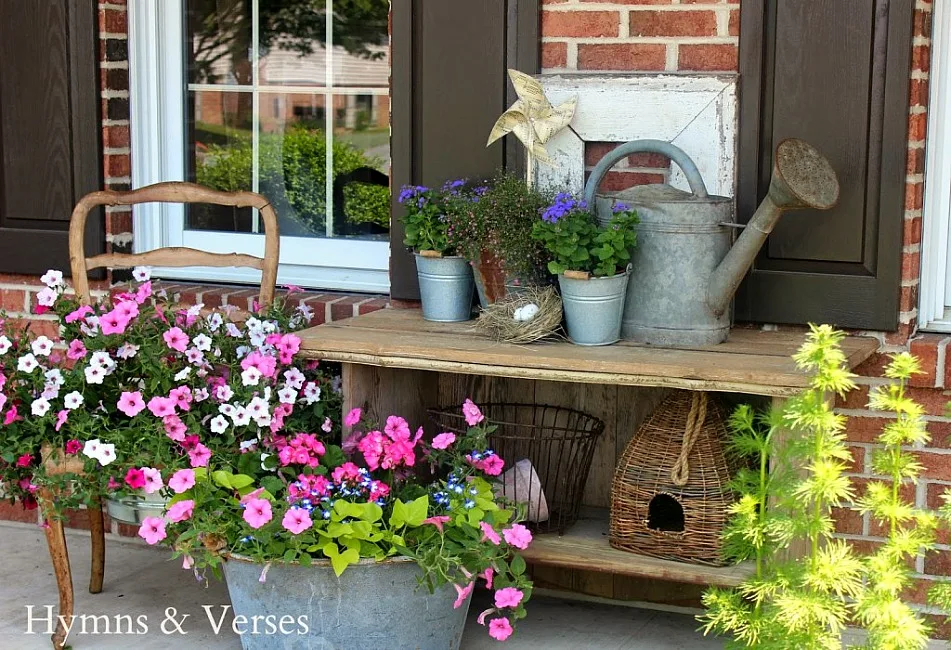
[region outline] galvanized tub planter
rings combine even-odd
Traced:
[[[120,497],[111,497],[106,500],[106,510],[110,518],[120,522],[132,525],[140,525],[148,517],[163,517],[168,499],[157,493],[132,496]]]
[[[457,593],[449,583],[431,593],[417,582],[421,572],[414,559],[402,557],[391,558],[380,562],[367,558],[350,567],[338,578],[328,561],[315,561],[309,568],[295,564],[272,564],[261,582],[263,565],[241,556],[230,555],[224,563],[224,572],[235,616],[262,616],[274,621],[293,620],[284,627],[292,633],[286,635],[279,630],[269,634],[263,624],[257,634],[247,633],[240,636],[244,650],[388,650],[408,648],[419,650],[457,650],[460,645],[469,606],[469,599],[457,609],[453,608]]]
[[[454,322],[465,321],[471,318],[473,294],[474,289],[472,269],[466,258],[456,256],[436,256],[424,253],[415,253],[423,316],[425,320],[440,322]]]
[[[565,316],[567,335],[573,344],[589,346],[609,345],[620,340],[622,318],[630,273],[630,267],[623,272],[609,277],[594,277],[587,279],[568,278],[563,274],[558,276]]]

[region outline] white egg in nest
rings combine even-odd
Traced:
[[[517,308],[516,308],[513,314],[513,320],[520,322],[527,322],[533,320],[540,310],[538,304],[530,303]]]

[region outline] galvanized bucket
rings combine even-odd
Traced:
[[[260,581],[263,565],[232,555],[224,564],[224,572],[235,616],[270,616],[272,621],[294,620],[284,628],[291,634],[268,634],[262,623],[257,634],[247,633],[240,636],[244,650],[390,650],[408,648],[420,650],[457,650],[460,645],[469,606],[468,600],[458,609],[453,608],[457,592],[448,584],[432,593],[418,584],[419,567],[411,558],[394,558],[379,562],[368,558],[350,567],[338,578],[327,561],[319,561],[308,567],[292,564],[274,564],[268,568],[264,582]]]
[[[469,320],[471,316],[474,285],[471,266],[464,257],[429,257],[416,253],[416,260],[423,316],[425,320],[440,322],[456,322]]]
[[[620,339],[622,317],[630,270],[629,266],[625,272],[609,277],[591,278],[586,280],[569,278],[559,274],[559,282],[565,315],[568,338],[577,345],[595,346],[612,344]]]
[[[163,517],[168,499],[156,493],[139,496],[128,496],[120,498],[110,498],[106,500],[106,511],[110,518],[120,522],[132,525],[140,525],[147,517]]]

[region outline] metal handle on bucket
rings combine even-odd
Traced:
[[[678,165],[685,174],[692,194],[698,198],[708,198],[708,193],[701,175],[695,163],[683,150],[669,142],[655,139],[645,139],[632,141],[620,145],[602,158],[593,170],[584,190],[584,200],[593,208],[593,203],[597,189],[604,176],[615,164],[628,155],[645,152],[662,154]]]

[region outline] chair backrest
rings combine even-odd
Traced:
[[[220,267],[248,267],[261,270],[262,274],[259,301],[262,306],[270,305],[274,299],[279,258],[279,234],[276,214],[266,197],[249,191],[228,193],[185,182],[164,182],[125,192],[107,190],[88,193],[76,205],[72,213],[69,230],[69,256],[74,287],[79,300],[88,305],[91,301],[87,272],[99,268],[129,268],[141,265],[173,267],[197,266]],[[232,253],[228,254],[207,252],[187,247],[167,247],[143,253],[108,253],[85,258],[84,234],[88,213],[94,208],[100,206],[133,205],[150,202],[175,203],[203,203],[239,207],[250,207],[258,210],[264,223],[265,251],[263,258],[246,254]]]

